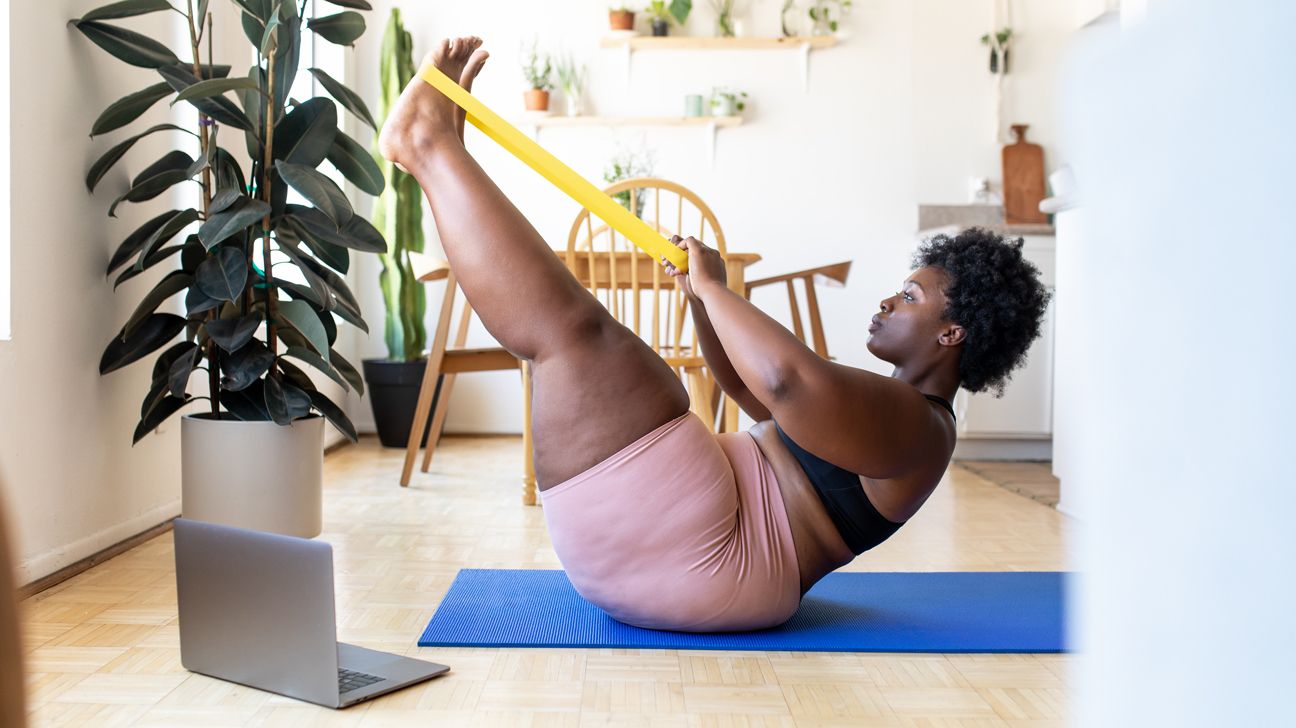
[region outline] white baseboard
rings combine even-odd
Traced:
[[[179,515],[181,511],[181,501],[177,499],[139,514],[132,518],[69,544],[61,546],[21,562],[17,566],[17,584],[28,584],[128,539]]]
[[[953,459],[984,460],[1052,460],[1052,439],[1026,438],[967,438],[959,437],[953,455]]]

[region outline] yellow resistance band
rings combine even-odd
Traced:
[[[467,120],[506,150],[525,163],[584,207],[602,219],[640,248],[657,259],[665,258],[682,271],[687,271],[687,254],[607,195],[486,106],[430,63],[419,72],[420,77],[465,110]]]

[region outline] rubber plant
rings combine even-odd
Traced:
[[[374,222],[390,245],[390,250],[380,256],[382,264],[380,283],[386,310],[385,337],[390,361],[411,361],[421,358],[426,341],[424,318],[426,304],[424,287],[415,279],[409,253],[423,253],[424,239],[422,224],[422,191],[413,176],[401,171],[375,151],[374,156],[386,184],[375,209]],[[415,72],[411,36],[404,28],[398,8],[393,8],[383,38],[380,63],[381,96],[379,114],[384,120]]]
[[[231,75],[231,66],[213,64],[209,0],[124,0],[95,9],[71,23],[86,38],[122,62],[157,73],[154,83],[108,106],[92,125],[91,137],[124,129],[160,100],[189,104],[196,112],[195,129],[160,123],[120,140],[92,164],[85,181],[91,193],[140,138],[159,133],[198,144],[197,158],[177,147],[142,169],[109,208],[111,217],[122,203],[147,203],[181,182],[197,181],[198,193],[192,207],[163,211],[127,235],[106,266],[115,287],[163,263],[176,267],[149,290],[104,350],[99,368],[104,375],[154,354],[151,387],[144,398],[134,443],[192,401],[207,399],[214,418],[290,423],[318,412],[351,440],[357,439],[354,426],[338,405],[316,389],[303,367],[314,368],[346,389],[363,390],[362,376],[335,350],[338,318],[367,332],[357,300],[344,281],[352,251],[384,253],[387,246],[379,230],[355,213],[341,188],[316,168],[326,159],[362,192],[378,196],[384,187],[383,175],[365,148],[340,130],[337,103],[373,128],[377,125],[360,97],[319,68],[306,69],[332,98],[290,99],[305,31],[334,44],[351,45],[365,31],[366,0],[326,0],[346,10],[308,18],[294,0],[235,0],[242,30],[255,51],[256,62],[245,75]],[[113,22],[158,11],[176,11],[187,20],[189,45],[181,59],[165,44]],[[251,164],[246,173],[228,146],[241,137]],[[183,293],[185,315],[157,311],[166,300]],[[205,371],[206,395],[189,394],[191,374]],[[289,204],[286,193],[291,186],[308,204]],[[277,275],[284,268],[295,269],[300,276]]]

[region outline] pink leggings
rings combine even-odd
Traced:
[[[577,593],[619,621],[639,627],[690,632],[742,631],[774,627],[789,619],[801,601],[799,570],[789,522],[773,471],[749,433],[712,435],[695,415],[687,413],[650,432],[592,468],[541,493],[548,530],[557,555]]]

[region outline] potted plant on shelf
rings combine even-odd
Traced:
[[[653,176],[655,163],[654,156],[651,150],[645,149],[640,151],[621,149],[611,158],[604,170],[603,179],[609,185],[629,178]],[[630,190],[625,190],[612,195],[623,207],[640,216],[645,211],[646,190],[636,190],[635,207],[631,208]]]
[[[1009,54],[1009,45],[1012,39],[1012,30],[1008,26],[994,32],[993,39],[991,34],[983,34],[980,39],[981,43],[990,47],[989,70],[991,74],[1008,74]]]
[[[204,1],[179,10],[164,0],[126,0],[91,11],[72,24],[88,39],[124,63],[156,71],[161,81],[110,105],[92,125],[92,137],[123,128],[164,97],[186,102],[197,111],[196,131],[171,124],[157,124],[120,141],[92,164],[85,180],[91,192],[142,137],[162,133],[176,136],[176,147],[139,172],[108,210],[111,217],[123,202],[142,203],[185,181],[199,182],[192,207],[161,212],[123,239],[106,266],[117,286],[164,263],[176,267],[146,292],[132,315],[107,343],[98,369],[105,375],[158,352],[134,437],[135,443],[189,404],[206,399],[206,411],[182,417],[182,511],[187,517],[311,537],[321,530],[322,423],[326,419],[353,442],[356,429],[341,408],[316,387],[306,370],[314,369],[345,390],[364,388],[359,373],[336,350],[337,318],[367,331],[357,300],[344,281],[352,251],[385,252],[382,234],[354,211],[338,184],[315,168],[326,159],[365,194],[379,195],[384,183],[380,171],[361,145],[338,129],[337,103],[374,128],[375,123],[360,97],[319,68],[307,69],[332,98],[289,99],[305,28],[328,42],[350,46],[364,31],[364,17],[353,11],[302,19],[293,2],[242,1],[242,29],[254,48],[256,61],[246,76],[230,76],[231,66],[211,64],[212,22]],[[190,60],[179,59],[166,44],[108,21],[173,9],[187,19]],[[222,142],[245,144],[251,162],[248,171]],[[183,293],[184,315],[157,311],[163,303]],[[190,376],[202,371],[206,393],[189,394]],[[307,204],[288,203],[288,188],[296,190]],[[208,63],[201,63],[201,43],[206,38]]]
[[[588,68],[584,65],[578,66],[568,53],[555,61],[555,72],[558,78],[558,85],[563,91],[568,116],[579,116],[581,112],[581,102]]]
[[[734,16],[736,11],[737,0],[710,0],[710,4],[716,14],[715,27],[717,37],[736,37],[738,33],[737,21]]]
[[[808,11],[809,16],[812,21],[812,34],[818,36],[832,35],[838,31],[841,19],[845,17],[852,5],[852,0],[814,0]]]
[[[423,253],[425,240],[422,225],[422,192],[416,180],[377,153],[375,133],[373,157],[386,184],[374,207],[374,223],[389,244],[388,252],[380,254],[382,266],[379,281],[385,308],[384,336],[388,354],[386,359],[366,359],[362,361],[368,396],[380,442],[385,447],[406,447],[422,380],[427,363],[424,352],[426,333],[424,322],[426,303],[424,287],[413,274],[410,253]],[[382,41],[380,61],[380,121],[385,119],[415,72],[411,37],[402,24],[399,8],[392,8]]]
[[[746,92],[719,87],[712,89],[709,103],[712,116],[721,117],[733,116],[737,115],[745,109],[745,100],[748,96]]]
[[[692,9],[692,0],[670,0],[669,4],[664,0],[651,0],[646,12],[651,19],[651,25],[652,35],[656,37],[668,36],[669,24],[672,20],[682,27]]]
[[[547,54],[538,53],[536,43],[533,42],[528,52],[524,55],[523,74],[529,86],[524,97],[526,111],[547,111],[549,106],[549,91],[554,87],[551,79],[552,69],[551,60]]]
[[[620,3],[609,7],[609,26],[612,31],[634,31],[634,20],[635,12],[625,3]]]

